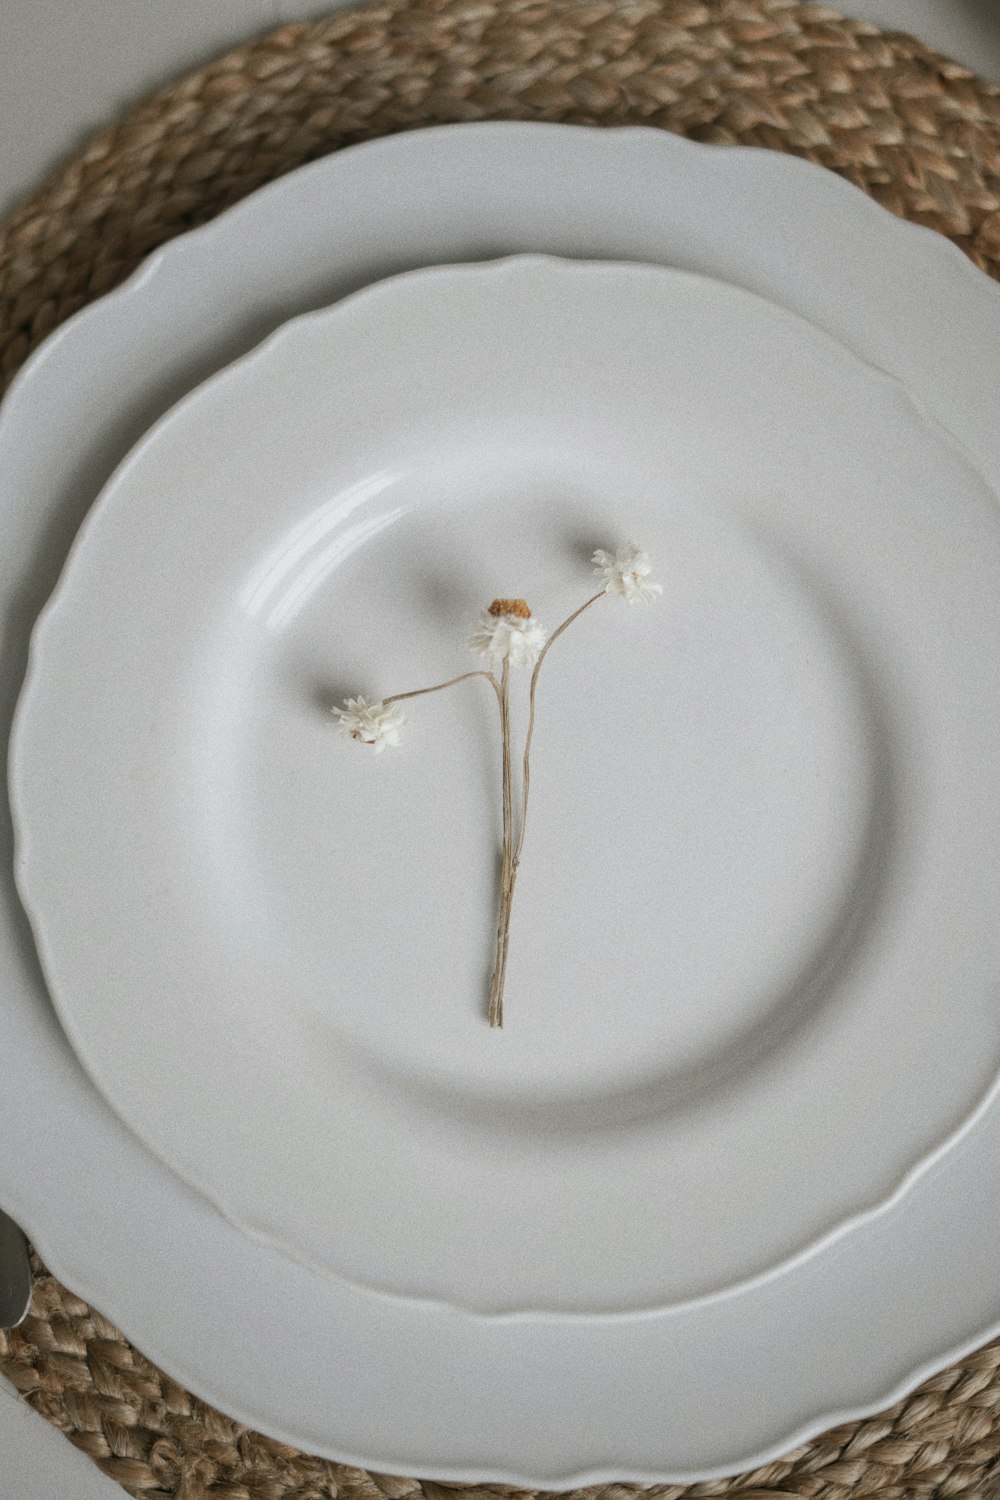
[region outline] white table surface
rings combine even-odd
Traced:
[[[12,207],[97,128],[118,115],[129,102],[214,55],[280,23],[323,14],[333,8],[329,0],[171,0],[157,5],[115,0],[0,0],[0,214]],[[17,1399],[12,1388],[0,1379],[0,1494],[13,1500],[110,1500],[124,1494],[58,1432]],[[995,0],[843,0],[846,11],[890,29],[908,30],[987,76],[1000,79],[1000,4]]]

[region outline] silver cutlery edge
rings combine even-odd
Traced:
[[[14,1328],[26,1317],[31,1300],[33,1281],[27,1242],[24,1234],[15,1222],[0,1209],[0,1328]]]

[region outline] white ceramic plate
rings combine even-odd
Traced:
[[[138,1135],[242,1227],[351,1282],[489,1313],[622,1313],[692,1301],[750,1279],[886,1197],[979,1106],[998,1066],[996,890],[999,886],[1000,511],[991,492],[898,385],[795,316],[726,284],[661,268],[521,259],[399,277],[289,326],[158,424],[100,497],[37,631],[10,762],[19,882],[58,1011],[89,1072]],[[592,593],[591,551],[640,535],[664,565],[665,607],[592,611],[549,659],[534,755],[534,819],[520,883],[504,1033],[483,1020],[493,930],[499,765],[494,696],[480,687],[412,706],[408,748],[381,762],[334,739],[329,697],[421,686],[461,673],[477,605],[523,591],[553,627]]]
[[[168,1371],[216,1404],[307,1449],[392,1471],[559,1486],[612,1478],[685,1480],[730,1471],[784,1449],[833,1421],[877,1408],[999,1326],[995,1207],[1000,1199],[1000,1112],[994,1107],[890,1209],[808,1260],[748,1292],[684,1312],[614,1321],[475,1319],[319,1282],[285,1257],[249,1242],[138,1145],[86,1081],[47,1002],[25,921],[8,880],[0,916],[5,1036],[0,1053],[0,1193],[61,1277],[107,1312]],[[748,286],[808,316],[866,358],[898,375],[959,436],[987,475],[1000,474],[1000,433],[995,422],[1000,295],[940,237],[898,222],[837,178],[784,156],[696,146],[653,131],[599,132],[540,125],[486,125],[400,136],[327,159],[285,179],[154,258],[125,288],[63,327],[19,378],[0,421],[4,492],[2,709],[9,719],[35,615],[54,585],[74,530],[115,463],[168,404],[293,313],[328,302],[389,270],[523,250],[675,262]]]

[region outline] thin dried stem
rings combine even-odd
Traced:
[[[496,956],[489,998],[488,1019],[491,1027],[503,1027],[503,982],[505,967],[503,960],[509,931],[510,911],[510,896],[512,892],[511,874],[513,855],[513,806],[510,722],[509,661],[504,660],[499,692],[502,742],[503,832],[500,899],[498,919]]]
[[[513,858],[513,805],[510,725],[509,663],[505,660],[500,683],[492,670],[475,669],[438,684],[389,696],[382,701],[385,705],[441,691],[467,680],[478,677],[485,678],[494,689],[499,705],[503,754],[503,833],[500,900],[498,919],[496,958],[489,999],[488,1017],[490,1026],[501,1027],[503,1023],[503,998],[502,975],[505,970],[505,952],[509,923],[509,897],[512,887],[510,876]]]
[[[530,753],[535,725],[536,707],[536,693],[539,674],[547,652],[557,639],[588,609],[599,600],[607,596],[603,589],[590,598],[572,613],[551,635],[542,649],[534,667],[530,684],[529,719],[526,735],[522,767],[522,801],[519,833],[513,860],[513,870],[515,877],[523,846],[526,826],[530,783]]]
[[[497,1020],[490,1023],[502,1027],[503,1023],[503,1001],[505,988],[513,898],[516,881],[516,868],[511,861],[507,871],[505,886],[505,901],[502,919],[502,938],[498,960],[498,976],[495,981],[497,997]]]
[[[438,684],[389,696],[382,701],[385,705],[441,691],[467,680],[478,677],[485,678],[494,689],[499,705],[503,751],[503,835],[500,904],[497,934],[497,954],[490,991],[488,1015],[490,1026],[500,1027],[503,1023],[503,996],[501,976],[506,967],[504,961],[506,937],[509,927],[509,894],[511,890],[510,872],[513,858],[513,809],[509,703],[509,663],[505,661],[500,683],[491,670],[475,669]]]
[[[385,705],[440,691],[466,680],[476,677],[485,677],[499,693],[498,685],[492,671],[477,669],[460,675],[442,683],[417,690],[392,695],[382,700]]]

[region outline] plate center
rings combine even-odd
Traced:
[[[274,974],[273,1005],[331,1049],[368,1065],[373,1088],[500,1127],[588,1128],[678,1106],[753,1066],[829,1002],[881,858],[876,788],[883,754],[857,655],[807,578],[740,519],[734,495],[710,494],[682,469],[666,477],[635,454],[554,451],[522,442],[464,444],[369,473],[295,521],[262,556],[224,633],[212,680],[228,684],[199,729],[201,787],[219,887]],[[484,1021],[497,915],[501,794],[500,734],[495,693],[479,679],[407,703],[401,746],[378,756],[338,734],[329,707],[351,695],[375,699],[442,681],[478,666],[466,643],[476,615],[494,596],[524,596],[550,632],[595,590],[590,552],[619,542],[602,517],[625,513],[656,561],[665,595],[650,605],[603,598],[551,648],[540,676],[527,828],[512,923],[504,1032],[492,1033]],[[530,672],[511,674],[516,805]],[[367,918],[373,904],[392,916],[376,929]]]

